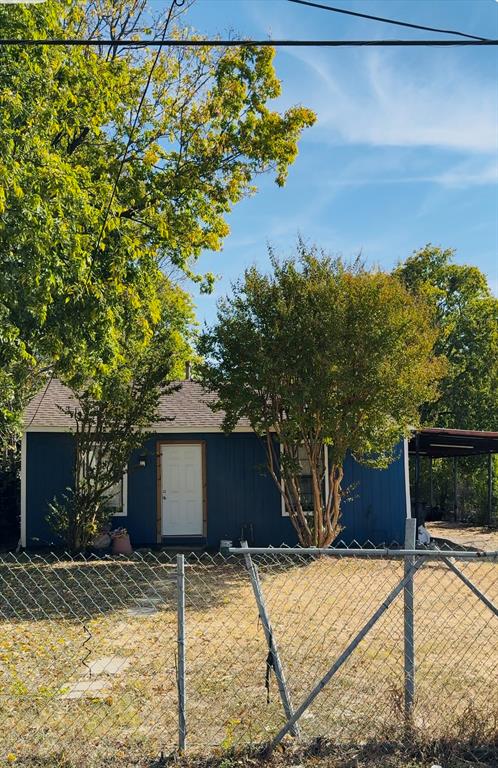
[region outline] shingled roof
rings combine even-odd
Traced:
[[[206,392],[197,381],[179,381],[180,389],[172,394],[162,396],[159,407],[159,421],[151,426],[151,430],[161,432],[191,430],[220,430],[224,412],[212,412],[208,404],[214,400],[213,394]],[[32,400],[24,413],[24,423],[27,430],[32,429],[41,430],[45,428],[65,430],[72,427],[72,418],[62,411],[67,408],[75,407],[76,401],[70,389],[54,378]],[[237,429],[250,430],[249,422],[244,419],[237,424]]]

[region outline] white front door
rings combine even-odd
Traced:
[[[161,504],[162,536],[203,536],[203,487],[202,444],[168,444],[161,446]]]

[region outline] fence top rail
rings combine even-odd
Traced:
[[[338,548],[270,547],[231,547],[226,550],[231,555],[300,555],[304,556],[317,555],[324,555],[337,558],[346,557],[369,558],[403,558],[407,556],[434,559],[453,558],[471,560],[498,560],[498,550],[492,551],[449,550],[399,549],[385,548],[373,549]]]

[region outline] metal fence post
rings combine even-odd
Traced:
[[[180,753],[184,753],[186,745],[186,694],[185,675],[186,671],[185,664],[185,563],[183,554],[177,554],[177,638],[178,660],[177,684],[178,688],[178,745]]]
[[[411,727],[415,692],[415,668],[414,645],[414,577],[413,570],[405,584],[403,592],[404,598],[404,702],[405,722],[407,726]],[[416,518],[407,518],[405,525],[405,539],[404,546],[405,550],[414,550],[416,545],[416,536],[417,522]],[[409,574],[414,561],[413,556],[405,555],[404,560],[404,577]]]
[[[250,578],[253,591],[256,601],[259,615],[273,663],[274,670],[281,700],[287,719],[293,718],[294,711],[287,685],[284,672],[279,653],[278,648],[270,621],[260,582],[259,573],[257,567],[254,563],[250,554],[244,554],[245,562]],[[300,732],[298,724],[294,724],[291,729],[292,736],[299,736]],[[241,540],[241,548],[247,548],[247,542]]]

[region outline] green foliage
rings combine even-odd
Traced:
[[[161,322],[157,324],[154,335],[146,345],[132,332],[123,341],[122,362],[108,373],[86,380],[73,378],[72,387],[78,405],[67,410],[74,424],[75,446],[74,486],[51,504],[48,520],[51,526],[62,538],[70,550],[84,549],[109,520],[113,510],[109,507],[109,498],[113,488],[121,479],[133,451],[142,447],[147,438],[150,425],[158,420],[158,407],[161,396],[172,391],[169,381],[170,372],[175,368],[175,358],[178,354],[177,328],[166,296]]]
[[[498,299],[491,294],[485,275],[475,266],[454,264],[454,250],[440,248],[428,244],[399,265],[395,272],[411,292],[426,298],[433,307],[438,331],[435,347],[436,353],[446,357],[448,364],[446,374],[440,384],[439,396],[432,402],[423,404],[421,411],[421,422],[427,426],[498,431]],[[482,523],[487,519],[487,460],[469,458],[458,461],[458,515]],[[442,511],[453,510],[453,470],[451,461],[436,462],[433,475],[435,502]],[[494,497],[498,493],[495,486]]]
[[[415,253],[395,270],[395,275],[399,277],[410,291],[426,298],[434,309],[438,333],[435,345],[436,353],[445,356],[448,362],[447,372],[440,385],[439,398],[422,406],[421,417],[424,425],[433,426],[489,430],[498,430],[498,299],[492,295],[485,276],[476,266],[453,264],[454,250],[442,249],[429,244]]]
[[[273,274],[266,275],[253,268],[246,271],[244,279],[235,286],[233,296],[220,302],[216,324],[203,334],[200,348],[207,361],[200,369],[204,384],[217,395],[216,407],[225,411],[224,428],[229,433],[241,417],[247,417],[256,433],[265,438],[270,473],[284,497],[286,507],[303,545],[328,546],[339,533],[342,465],[349,450],[359,462],[383,468],[392,460],[394,446],[418,421],[418,406],[435,395],[435,384],[442,372],[442,363],[431,354],[435,336],[426,304],[414,297],[394,277],[378,271],[368,272],[359,261],[350,266],[298,241],[298,258],[280,262],[271,254]],[[304,514],[300,491],[298,449],[304,447],[312,476],[313,516]],[[329,482],[324,484],[323,444],[329,447]],[[275,442],[283,448],[280,463]],[[285,483],[281,485],[278,463]]]
[[[235,203],[254,190],[254,178],[260,173],[273,170],[278,184],[284,183],[289,164],[295,159],[300,131],[315,120],[311,111],[297,106],[280,115],[266,105],[281,92],[272,62],[274,52],[269,48],[164,49],[154,70],[107,220],[105,216],[139,103],[156,51],[111,48],[2,46],[0,56],[0,431],[17,425],[21,407],[44,372],[87,378],[109,373],[121,364],[122,338],[130,327],[139,328],[145,342],[152,337],[161,309],[161,271],[175,279],[187,276],[208,291],[213,277],[196,273],[195,263],[203,249],[219,249],[229,230],[225,218]],[[143,0],[50,0],[37,6],[0,6],[0,36],[21,38],[124,37],[146,34],[156,6]],[[183,35],[178,25],[170,34]]]
[[[58,535],[69,552],[84,551],[89,543],[108,522],[110,518],[110,511],[106,508],[94,506],[88,513],[84,501],[73,488],[67,487],[65,492],[56,497],[48,504],[49,510],[46,518],[53,532]],[[83,503],[80,505],[80,498]]]

